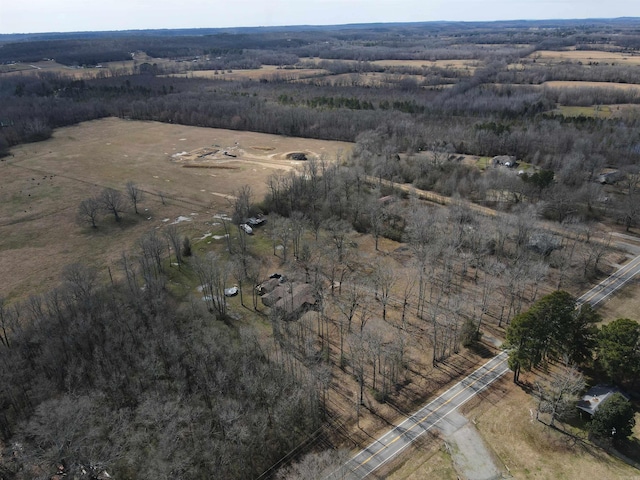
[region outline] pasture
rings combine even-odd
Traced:
[[[624,83],[605,82],[587,81],[550,81],[542,83],[542,87],[553,88],[596,88],[617,89],[640,92],[640,85]]]
[[[579,62],[583,64],[596,63],[603,64],[635,66],[640,65],[640,55],[630,53],[593,50],[564,50],[560,51],[540,50],[529,55],[529,58],[534,59],[536,63],[549,64],[555,64],[565,62]]]
[[[350,150],[352,144],[254,133],[107,118],[56,130],[50,140],[15,147],[0,164],[0,259],[4,274],[0,287],[0,295],[10,300],[22,299],[47,290],[57,284],[64,266],[74,262],[83,262],[96,266],[106,275],[107,267],[117,270],[121,252],[133,250],[136,241],[146,232],[177,221],[185,233],[196,239],[211,230],[215,215],[228,212],[231,196],[244,185],[251,185],[254,201],[260,201],[267,190],[266,181],[271,174],[296,169],[305,162],[287,159],[290,153],[304,152],[309,159],[322,157],[332,161]],[[124,191],[127,181],[134,181],[145,193],[138,216],[129,208],[119,224],[109,215],[99,219],[97,232],[76,223],[76,214],[79,203],[109,187]]]
[[[303,68],[297,69],[283,69],[274,65],[263,65],[260,69],[216,70],[199,70],[187,71],[180,73],[165,75],[169,77],[186,78],[199,78],[225,80],[264,80],[272,81],[281,79],[286,80],[295,80],[326,75],[326,71],[322,69]]]

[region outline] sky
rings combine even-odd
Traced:
[[[201,28],[298,25],[331,25],[351,23],[435,21],[441,20],[460,21],[481,21],[527,19],[563,19],[640,17],[640,2],[636,0],[174,0],[170,2],[166,0],[0,0],[0,33],[24,33],[175,28]]]

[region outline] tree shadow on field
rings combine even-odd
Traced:
[[[616,445],[616,449],[624,455],[634,461],[640,463],[640,439],[633,437],[627,441],[621,444]]]

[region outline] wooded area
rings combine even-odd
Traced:
[[[636,234],[640,217],[640,90],[616,88],[638,82],[637,67],[624,62],[638,58],[640,23],[630,19],[605,22],[505,22],[497,24],[419,24],[338,28],[122,34],[71,34],[45,39],[0,39],[0,162],[11,162],[12,146],[48,139],[56,128],[106,116],[353,142],[353,152],[337,158],[304,158],[301,169],[271,174],[266,198],[253,198],[250,184],[230,195],[228,217],[222,217],[224,247],[197,245],[175,225],[144,234],[104,285],[82,259],[66,268],[59,288],[10,303],[0,298],[0,427],[0,475],[9,479],[44,478],[86,470],[96,479],[105,472],[119,478],[274,478],[280,466],[282,478],[300,478],[309,464],[322,471],[345,455],[307,457],[307,464],[287,465],[320,446],[341,447],[354,440],[344,432],[382,404],[408,410],[444,385],[436,369],[467,348],[472,362],[480,359],[477,342],[483,332],[506,336],[513,375],[552,362],[563,362],[567,370],[548,386],[540,386],[540,410],[560,418],[565,399],[585,386],[574,366],[593,365],[600,376],[634,390],[640,368],[638,323],[624,318],[596,329],[599,316],[585,304],[577,310],[573,295],[607,273],[622,256],[599,224]],[[133,180],[116,188],[99,188],[76,206],[79,229],[88,237],[129,215],[136,216],[148,197]],[[575,60],[552,63],[539,52],[614,52],[622,63]],[[607,81],[606,87],[548,87],[548,81]],[[62,66],[54,70],[21,69],[44,59]],[[225,77],[237,70],[260,72],[265,66],[277,66],[260,76]],[[240,305],[227,299],[227,287],[237,288]],[[568,115],[566,108],[592,107],[588,114]],[[417,381],[432,390],[415,393]],[[275,264],[284,273],[269,278]],[[131,62],[126,68],[109,62]]]

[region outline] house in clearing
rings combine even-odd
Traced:
[[[618,170],[609,169],[609,170],[601,172],[596,178],[597,182],[604,185],[607,184],[614,184],[623,179],[624,175]]]
[[[616,387],[608,385],[597,385],[590,388],[585,394],[577,403],[577,408],[593,416],[601,404],[608,398],[615,393],[619,393],[629,400],[629,396]]]
[[[500,155],[492,158],[492,163],[494,167],[502,165],[511,168],[517,166],[516,157],[508,155]]]
[[[314,307],[316,303],[312,285],[305,283],[286,282],[276,286],[269,293],[265,293],[262,297],[262,302],[265,306],[282,311],[286,319],[293,319],[303,312]]]

